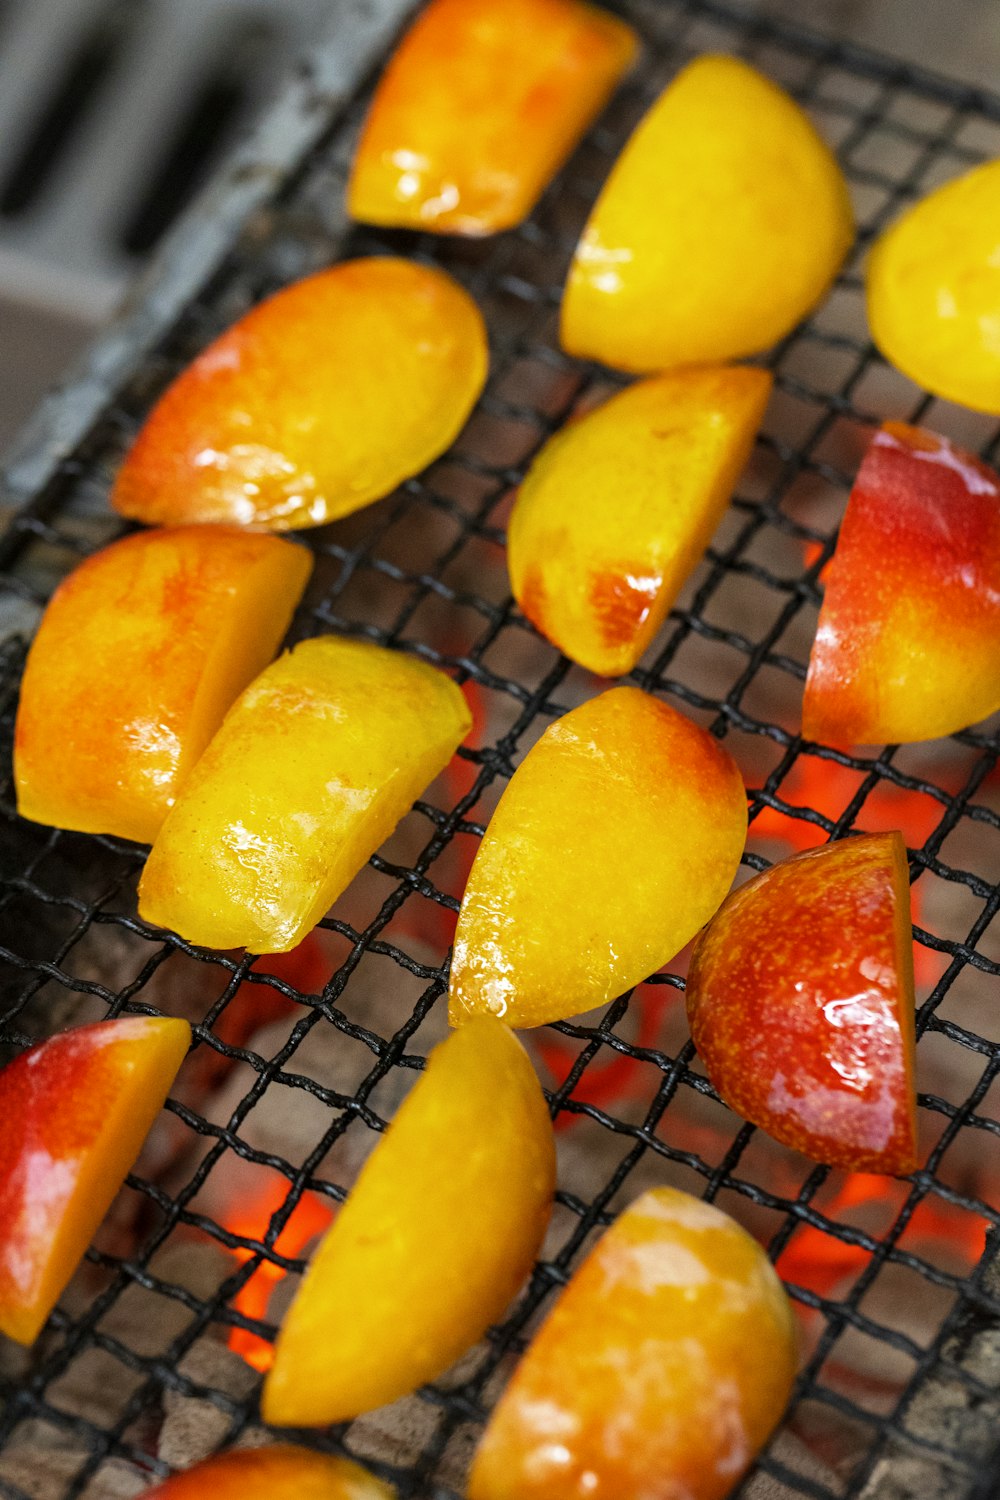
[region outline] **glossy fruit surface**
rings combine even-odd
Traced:
[[[687,1003],[691,1034],[714,1087],[729,1106],[785,1144],[818,1161],[859,1171],[904,1174],[916,1166],[916,1121],[912,942],[906,850],[899,833],[878,833],[823,846],[774,865],[732,894],[696,943],[688,978]]]
[[[187,1021],[146,1017],[126,1017],[66,1031],[26,1050],[0,1072],[0,1331],[21,1344],[30,1344],[39,1333],[135,1161],[191,1043]]]
[[[707,367],[676,372],[637,383],[563,429],[544,446],[521,485],[508,530],[508,558],[513,592],[526,616],[555,644],[589,670],[611,676],[631,670],[652,640],[712,536],[751,450],[773,382],[769,373],[756,369]]]
[[[235,1450],[206,1460],[145,1492],[149,1500],[393,1500],[394,1491],[349,1460],[289,1445],[276,1445]]]
[[[944,736],[974,723],[1000,708],[1000,475],[935,433],[889,422],[873,438],[851,492],[834,556],[824,572],[825,593],[809,667],[803,706],[803,732],[809,738],[839,745],[908,742]]]
[[[486,378],[488,354],[483,318],[467,293],[445,273],[393,257],[350,260],[290,285],[254,308],[212,343],[172,383],[151,412],[117,477],[111,503],[123,514],[152,524],[231,522],[259,529],[283,530],[324,524],[383,497],[442,453],[462,429]]]
[[[302,548],[273,537],[251,535],[232,528],[188,527],[134,534],[86,559],[61,585],[47,608],[27,660],[16,727],[15,772],[19,813],[34,822],[152,842],[189,771],[239,693],[275,655],[311,571],[312,557]]]
[[[462,692],[445,674],[410,656],[344,638],[324,637],[305,641],[266,670],[243,692],[194,770],[155,843],[139,885],[139,911],[147,921],[173,929],[191,942],[219,948],[244,947],[256,953],[285,952],[302,940],[449,760],[472,723]]]
[[[427,1067],[366,1164],[346,1204],[320,1246],[282,1328],[263,1400],[265,1420],[282,1425],[315,1425],[344,1420],[394,1400],[443,1372],[497,1320],[527,1275],[543,1240],[555,1185],[554,1139],[546,1101],[529,1059],[512,1032],[488,1016],[452,1034],[431,1053]]]
[[[357,150],[348,190],[348,210],[354,218],[377,224],[473,235],[492,233],[519,224],[605,103],[637,51],[634,31],[620,20],[580,0],[430,0],[392,57],[376,93]]]
[[[826,292],[851,244],[853,229],[848,192],[837,161],[793,99],[747,64],[730,56],[704,56],[687,65],[650,109],[627,144],[596,203],[574,256],[563,302],[561,339],[566,351],[640,374],[687,364],[723,362],[765,350],[795,326]]]
[[[719,906],[737,870],[746,836],[746,794],[738,768],[716,738],[664,703],[630,686],[612,689],[569,712],[551,726],[518,767],[492,817],[471,870],[459,916],[451,968],[450,1019],[458,1025],[471,1015],[492,1013],[516,1028],[580,1014],[613,998],[670,960]]]
[[[473,1464],[467,1495],[475,1500],[711,1500],[728,1495],[780,1419],[791,1390],[796,1364],[795,1331],[788,1300],[762,1248],[720,1210],[672,1188],[647,1191],[615,1221],[573,1276],[528,1349],[493,1414]]]
[[[872,337],[887,360],[930,392],[980,411],[1000,414],[1000,334],[996,310],[1000,304],[1000,161],[990,161],[939,187],[909,209],[879,237],[871,253],[867,271],[867,308]]]

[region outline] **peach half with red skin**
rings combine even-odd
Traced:
[[[319,525],[350,513],[386,495],[441,454],[461,430],[485,382],[489,362],[483,319],[471,297],[446,273],[395,257],[370,257],[342,263],[286,287],[251,310],[205,349],[169,386],[147,418],[116,479],[111,499],[118,512],[150,524],[233,523],[261,530],[285,530]]]
[[[14,768],[19,814],[34,821],[70,830],[110,834],[149,843],[154,839],[188,773],[238,694],[273,659],[312,569],[311,553],[281,539],[224,527],[183,527],[139,533],[114,543],[83,562],[58,588],[44,615],[27,659],[16,722]]]
[[[838,745],[909,742],[949,735],[1000,709],[1000,475],[936,433],[891,421],[876,432],[862,462],[846,508],[834,555],[824,574],[825,592],[808,672],[803,705],[803,732],[808,738]]]
[[[396,1492],[353,1462],[338,1456],[323,1454],[287,1443],[232,1451],[206,1459],[145,1492],[148,1500],[393,1500]]]
[[[471,1467],[468,1500],[698,1500],[720,1500],[730,1492],[778,1423],[788,1399],[796,1370],[796,1334],[788,1299],[762,1248],[722,1211],[673,1188],[659,1188],[643,1194],[609,1228],[577,1270],[533,1340],[494,1411]]]
[[[822,1163],[858,1171],[900,1175],[914,1170],[917,1158],[913,973],[908,868],[902,836],[895,832],[865,835],[813,849],[770,867],[731,895],[695,945],[687,983],[687,1007],[692,1036],[713,1086],[730,1107],[784,1144]]]
[[[715,530],[750,453],[773,384],[769,372],[748,368],[707,367],[680,371],[638,382],[564,428],[539,453],[519,490],[508,532],[508,559],[513,592],[524,613],[549,640],[589,670],[610,676],[630,671],[654,637]]]
[[[534,1026],[575,1015],[611,1000],[671,960],[718,908],[737,871],[746,836],[746,797],[739,768],[715,737],[668,705],[634,687],[618,687],[582,704],[551,725],[515,772],[492,817],[470,872],[458,919],[451,967],[450,1020],[457,1026],[471,1016],[493,1013],[513,1027]]]
[[[522,220],[600,110],[637,53],[636,33],[619,19],[581,0],[430,0],[393,54],[377,89],[358,145],[348,189],[348,210],[354,218],[371,223],[451,234],[484,235],[510,228]]]
[[[18,1055],[0,1074],[0,1331],[21,1344],[35,1340],[135,1161],[189,1047],[191,1032],[187,1021],[149,1017],[125,1017],[60,1033]]]

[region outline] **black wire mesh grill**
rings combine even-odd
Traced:
[[[838,149],[859,211],[859,244],[826,304],[770,356],[777,392],[752,464],[703,564],[633,678],[724,736],[752,789],[748,873],[810,840],[901,823],[909,838],[917,917],[923,1167],[890,1199],[882,1188],[859,1214],[842,1177],[786,1156],[717,1103],[685,1036],[677,972],[663,973],[589,1023],[564,1023],[528,1040],[542,1069],[563,1049],[550,1097],[563,1148],[555,1226],[528,1289],[468,1368],[414,1398],[407,1441],[384,1442],[361,1423],[307,1440],[355,1453],[410,1495],[454,1496],[456,1469],[534,1319],[602,1225],[643,1185],[670,1181],[717,1201],[766,1240],[804,1314],[807,1352],[789,1424],[807,1446],[765,1454],[760,1467],[790,1495],[883,1495],[886,1458],[919,1463],[952,1496],[990,1493],[996,1456],[957,1424],[915,1417],[944,1373],[953,1404],[989,1408],[998,1396],[988,1368],[960,1354],[1000,1313],[991,1253],[1000,1207],[989,1164],[1000,1125],[1000,1033],[989,1006],[999,963],[996,874],[998,730],[990,726],[938,744],[848,756],[797,736],[803,672],[837,520],[870,425],[890,416],[925,423],[997,460],[997,424],[926,397],[880,362],[865,333],[859,267],[866,244],[911,199],[1000,148],[1000,101],[700,0],[622,0],[647,42],[643,63],[526,226],[495,241],[462,243],[343,226],[342,184],[364,97],[276,191],[273,202],[40,497],[13,519],[0,555],[5,618],[20,626],[1,649],[3,724],[9,742],[26,629],[66,568],[122,530],[105,508],[109,477],[155,394],[188,357],[245,308],[286,281],[343,256],[393,251],[446,267],[476,295],[490,326],[494,371],[478,412],[449,455],[383,503],[309,537],[318,565],[292,634],[336,630],[376,640],[442,665],[471,688],[480,721],[455,775],[438,781],[324,924],[319,972],[203,950],[151,931],[135,917],[134,888],[144,855],[132,845],[39,829],[16,821],[6,753],[0,927],[5,965],[0,1041],[13,1050],[72,1021],[131,1011],[189,1014],[197,1036],[157,1144],[139,1165],[89,1260],[84,1295],[58,1309],[31,1360],[1,1362],[0,1492],[20,1499],[37,1491],[2,1463],[34,1440],[67,1453],[56,1495],[109,1494],[107,1459],[126,1460],[151,1478],[170,1471],[159,1442],[170,1400],[195,1400],[215,1413],[214,1446],[239,1438],[256,1423],[255,1393],[190,1373],[201,1339],[273,1334],[273,1321],[248,1313],[240,1295],[263,1265],[298,1273],[304,1261],[275,1245],[301,1200],[335,1203],[437,1034],[446,986],[447,939],[470,855],[507,776],[551,719],[601,686],[541,640],[509,600],[502,547],[509,498],[532,455],[574,408],[613,390],[617,377],[561,355],[554,335],[560,287],[583,217],[630,127],[687,57],[713,48],[744,54],[804,102]],[[212,1182],[237,1169],[242,1183],[280,1184],[279,1203],[250,1234],[210,1208]],[[96,1355],[129,1378],[113,1414],[68,1399],[74,1370]],[[138,1291],[182,1321],[161,1348],[116,1331],[115,1312]],[[159,1256],[176,1243],[219,1246],[230,1257],[209,1289],[162,1272]],[[307,1120],[295,1152],[270,1150],[253,1123],[278,1095]],[[350,1054],[347,1070],[325,1075],[302,1061],[322,1036]],[[802,1245],[845,1271],[832,1287],[787,1275],[810,1264]],[[898,1304],[926,1312],[915,1334]],[[903,1282],[893,1302],[879,1302],[883,1285]]]

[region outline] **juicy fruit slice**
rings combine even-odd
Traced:
[[[990,161],[943,185],[913,206],[879,237],[869,257],[867,273],[867,309],[872,338],[888,361],[932,393],[983,412],[1000,414],[1000,342],[997,337],[997,308],[1000,303],[1000,220],[996,207],[1000,191],[1000,161]]]
[[[528,1057],[511,1031],[488,1016],[447,1037],[431,1054],[427,1067],[364,1168],[341,1213],[320,1246],[282,1328],[262,1401],[265,1420],[281,1425],[318,1425],[347,1419],[394,1400],[441,1374],[497,1320],[527,1275],[546,1231],[555,1185],[554,1138],[545,1099]]]
[[[139,887],[139,912],[147,921],[173,929],[191,942],[219,948],[243,947],[257,953],[286,952],[304,938],[448,761],[472,724],[462,691],[441,672],[412,657],[349,639],[327,637],[305,641],[262,673],[241,696],[191,774],[151,851]]]
[[[767,372],[746,368],[704,368],[673,373],[636,384],[564,429],[546,444],[521,486],[509,526],[508,553],[513,593],[527,616],[555,645],[590,670],[607,675],[630,671],[655,636],[687,577],[708,544],[749,454],[770,393],[772,378]]]
[[[889,422],[873,437],[850,495],[834,556],[825,572],[825,594],[809,666],[803,706],[803,733],[810,738],[840,745],[909,742],[951,734],[1000,709],[1000,476],[935,433]]]
[[[787,1298],[761,1247],[726,1214],[682,1192],[665,1187],[646,1192],[620,1216],[581,1265],[535,1337],[494,1412],[472,1466],[468,1500],[577,1500],[590,1494],[622,1500],[683,1496],[685,1500],[719,1500],[730,1492],[779,1421],[792,1387],[796,1363],[795,1329]]]
[[[291,285],[251,310],[193,361],[168,388],[147,419],[116,480],[111,503],[123,514],[150,523],[233,522],[261,529],[283,530],[318,525],[352,512],[384,496],[443,452],[462,428],[485,382],[489,354],[482,317],[468,294],[445,273],[396,258],[366,258],[343,263]]]
[[[835,158],[794,100],[748,65],[729,56],[705,56],[686,67],[651,108],[627,144],[596,203],[574,256],[562,309],[562,344],[572,354],[596,358],[623,370],[646,372],[687,364],[722,362],[762,351],[786,334],[823,296],[852,243],[853,225],[847,188]]]
[[[146,1017],[128,1017],[66,1031],[26,1050],[0,1073],[0,1331],[22,1344],[35,1340],[120,1188],[162,1106],[189,1045],[191,1033],[187,1021]]]
[[[289,1445],[237,1450],[204,1461],[145,1492],[148,1500],[394,1500],[395,1492],[349,1460]]]
[[[403,40],[382,78],[361,136],[348,189],[348,208],[353,218],[377,224],[473,235],[494,233],[520,223],[602,107],[635,55],[636,34],[620,20],[579,0],[431,0]]]
[[[493,1013],[514,1027],[534,1026],[592,1009],[644,979],[675,955],[718,908],[736,873],[746,836],[746,794],[737,765],[713,736],[665,704],[633,687],[611,689],[568,713],[548,729],[517,770],[494,813],[471,870],[458,921],[451,969],[450,1018],[454,1026],[477,1014]]]
[[[19,813],[34,821],[72,830],[110,834],[151,843],[188,773],[236,696],[274,656],[309,577],[313,559],[304,549],[272,537],[256,536],[231,528],[187,527],[128,536],[86,560],[63,582],[49,605],[28,656],[16,725],[15,775]]]
[[[865,835],[811,850],[771,867],[731,895],[696,944],[687,982],[687,1007],[692,1036],[713,1085],[729,1106],[783,1143],[820,1162],[868,1173],[905,1174],[916,1166],[916,1122],[912,942],[906,850],[899,832]]]

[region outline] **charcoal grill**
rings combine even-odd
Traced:
[[[923,1165],[893,1198],[880,1188],[860,1213],[847,1180],[798,1158],[775,1162],[765,1138],[720,1106],[685,1039],[678,972],[663,973],[592,1021],[550,1027],[529,1039],[540,1067],[564,1058],[550,1078],[552,1112],[566,1148],[553,1232],[530,1283],[508,1319],[458,1373],[412,1399],[401,1431],[362,1422],[305,1439],[359,1456],[410,1496],[455,1497],[462,1463],[511,1357],[592,1236],[641,1185],[670,1181],[718,1202],[764,1237],[805,1320],[808,1348],[787,1428],[737,1494],[980,1499],[1000,1492],[1000,1181],[993,1162],[1000,1125],[997,910],[997,726],[990,725],[933,745],[846,756],[797,735],[805,662],[842,504],[871,424],[889,416],[925,423],[997,460],[997,424],[927,397],[882,363],[866,336],[859,265],[866,244],[911,199],[1000,148],[1000,99],[777,21],[753,20],[712,0],[617,0],[645,38],[644,61],[526,225],[493,241],[463,242],[349,226],[342,213],[344,175],[372,79],[403,7],[344,6],[339,42],[314,54],[255,137],[173,232],[127,313],[26,432],[7,477],[8,524],[0,545],[0,690],[4,733],[0,1044],[10,1053],[80,1016],[186,1010],[196,1020],[195,1089],[178,1089],[157,1154],[132,1176],[85,1269],[87,1295],[63,1303],[31,1356],[1,1360],[0,1491],[11,1498],[123,1494],[171,1470],[165,1416],[185,1405],[211,1417],[211,1447],[244,1438],[257,1422],[254,1390],[215,1380],[190,1358],[204,1337],[270,1340],[274,1321],[248,1312],[241,1294],[263,1266],[296,1275],[304,1264],[279,1238],[301,1203],[342,1200],[346,1142],[363,1154],[426,1053],[446,987],[447,939],[466,864],[506,777],[546,724],[598,685],[538,637],[508,597],[502,547],[509,498],[533,452],[575,407],[614,388],[608,371],[563,357],[554,338],[559,289],[586,210],[630,128],[675,70],[694,53],[715,48],[745,55],[802,100],[837,147],[859,208],[859,243],[826,304],[770,356],[777,392],[752,464],[706,559],[631,680],[709,725],[733,750],[753,791],[745,874],[803,843],[902,822],[908,831],[917,920]],[[446,458],[375,507],[309,536],[318,565],[292,637],[333,630],[372,639],[442,665],[473,691],[482,720],[451,781],[438,782],[327,920],[322,976],[205,950],[148,929],[134,913],[142,851],[120,841],[43,830],[15,819],[8,747],[25,643],[52,588],[70,566],[124,529],[105,507],[110,476],[155,395],[192,353],[243,310],[285,282],[341,257],[389,251],[446,267],[474,293],[489,320],[494,370],[477,414]],[[280,1184],[279,1200],[251,1233],[203,1207],[211,1181],[231,1163]],[[317,1124],[296,1158],[254,1144],[253,1113],[280,1094]],[[217,1247],[226,1268],[209,1290],[163,1272],[162,1254],[175,1240]],[[136,1295],[171,1312],[170,1337],[157,1350],[115,1331],[115,1313]],[[329,1035],[355,1059],[350,1088],[313,1077],[301,1061],[314,1037]],[[123,1394],[111,1414],[69,1397],[74,1374],[94,1360]],[[258,1052],[235,1022],[254,1004],[269,1004],[271,1047]],[[43,1490],[20,1456],[42,1440],[60,1478]],[[232,1107],[220,1121],[198,1101],[221,1070]],[[833,1283],[812,1273],[835,1262]]]

